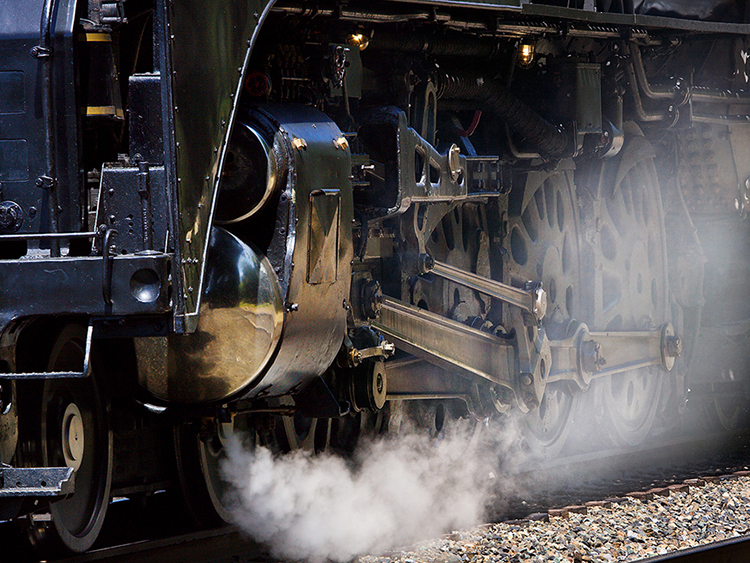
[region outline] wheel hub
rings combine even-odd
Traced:
[[[75,403],[69,403],[63,415],[62,428],[62,437],[63,455],[66,465],[77,471],[80,468],[84,453],[85,444],[83,418],[79,409]]]

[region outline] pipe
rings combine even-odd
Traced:
[[[628,88],[631,94],[636,115],[639,121],[646,122],[652,122],[672,120],[671,127],[676,123],[679,117],[679,111],[671,105],[672,111],[645,112],[638,89],[635,72],[632,64],[625,64],[625,70],[628,84]]]
[[[640,90],[647,98],[655,100],[671,100],[682,106],[686,102],[689,95],[689,90],[682,87],[681,81],[678,78],[674,86],[653,86],[649,84],[645,71],[639,47],[631,42],[630,47],[630,51],[632,63]]]
[[[683,87],[679,78],[674,86],[657,86],[649,84],[639,47],[631,42],[630,47],[631,57],[640,88],[643,94],[650,99],[659,100],[672,100],[678,105],[682,105],[688,101],[700,103],[745,104],[750,104],[750,92],[738,92],[715,90],[701,86]]]
[[[51,229],[53,233],[59,232],[59,222],[58,181],[55,174],[56,166],[56,154],[54,140],[54,112],[52,90],[52,22],[55,4],[55,0],[45,0],[40,27],[40,44],[32,49],[31,54],[40,61],[42,73],[41,91],[44,127],[45,131],[45,174],[36,180],[36,186],[48,190],[48,199],[50,211]],[[52,257],[60,257],[60,247],[58,239],[51,239],[50,244],[50,252]]]

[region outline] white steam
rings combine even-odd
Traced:
[[[481,522],[492,492],[492,472],[496,470],[496,456],[469,445],[470,437],[460,432],[438,440],[422,434],[399,434],[398,439],[384,439],[362,443],[351,461],[329,454],[313,455],[303,451],[278,456],[261,447],[248,452],[236,440],[230,445],[223,469],[224,477],[235,486],[233,515],[237,524],[257,541],[268,544],[274,556],[294,559],[348,561],[358,555],[381,551],[438,535],[452,529],[466,528]]]

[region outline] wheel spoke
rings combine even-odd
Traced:
[[[562,326],[570,319],[580,300],[579,238],[577,208],[574,190],[565,172],[552,174],[542,179],[531,174],[522,199],[528,204],[509,217],[510,249],[509,269],[511,276],[523,281],[541,280],[548,294],[549,301],[545,324]],[[527,441],[532,449],[545,456],[555,456],[565,447],[572,419],[577,407],[578,398],[568,392],[567,387],[552,385],[547,386],[539,407],[522,416],[527,432]]]

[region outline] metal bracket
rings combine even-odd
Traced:
[[[386,359],[395,353],[395,344],[386,341],[384,341],[377,346],[361,349],[352,348],[349,353],[350,355],[350,363],[356,367],[364,360],[370,358],[375,358]]]
[[[10,373],[0,373],[0,380],[7,379],[23,380],[26,379],[54,379],[77,378],[83,378],[91,376],[91,351],[93,336],[93,321],[90,321],[88,326],[86,339],[85,352],[82,370],[79,372],[38,372]]]
[[[51,49],[40,45],[38,45],[33,47],[30,51],[30,55],[36,59],[40,59],[49,58],[51,55]]]
[[[118,234],[118,230],[110,228],[105,231],[103,238],[102,251],[103,264],[102,283],[102,294],[104,301],[107,305],[112,305],[112,272],[113,260],[114,258],[110,242],[111,237]]]

